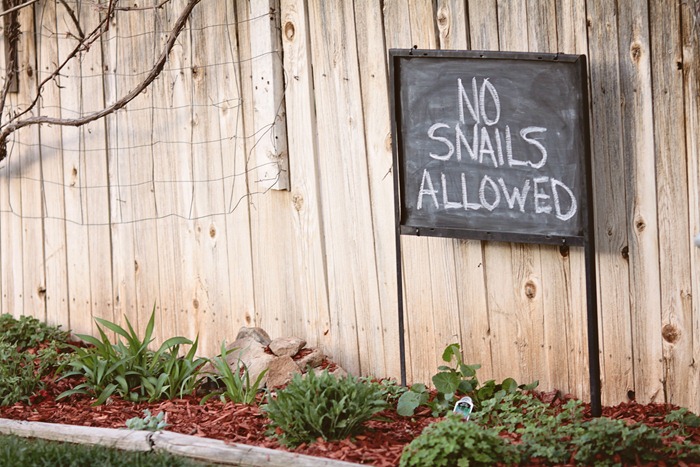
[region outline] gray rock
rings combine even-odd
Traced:
[[[295,337],[283,337],[274,339],[269,345],[270,350],[277,356],[287,356],[292,357],[298,353],[306,344],[305,340]]]
[[[264,329],[257,327],[247,327],[243,326],[245,327],[241,327],[236,337],[236,342],[240,339],[247,338],[252,338],[264,346],[268,346],[271,342],[271,338]]]

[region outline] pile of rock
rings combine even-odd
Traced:
[[[295,374],[299,373],[303,374],[314,369],[326,369],[332,373],[341,376],[347,374],[343,369],[326,357],[318,348],[306,348],[306,341],[297,337],[284,337],[273,339],[260,327],[242,327],[239,331],[235,341],[227,346],[227,361],[232,370],[236,370],[240,365],[244,365],[247,370],[251,383],[257,380],[260,374],[267,370],[261,381],[260,388],[266,387],[271,388],[282,386],[289,382]],[[216,373],[215,369],[210,363],[203,369],[204,373]]]

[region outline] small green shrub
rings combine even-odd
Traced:
[[[363,424],[387,407],[381,388],[376,384],[368,384],[352,376],[339,378],[325,371],[317,375],[313,372],[309,372],[303,377],[297,373],[285,388],[278,391],[276,397],[269,395],[267,404],[263,407],[271,421],[269,428],[268,435],[278,438],[283,445],[294,446],[303,443],[312,443],[319,437],[325,440],[339,440],[361,432]]]
[[[126,427],[132,430],[157,431],[163,430],[164,428],[168,426],[167,422],[164,420],[165,412],[161,412],[154,416],[151,413],[149,409],[144,409],[144,417],[134,417],[126,421]]]
[[[146,328],[144,338],[140,338],[127,318],[126,322],[128,330],[106,320],[95,318],[100,339],[87,335],[77,336],[93,346],[87,348],[72,346],[74,352],[62,370],[62,378],[75,375],[85,377],[84,382],[58,396],[56,400],[76,394],[84,394],[96,398],[95,405],[100,405],[115,393],[125,400],[136,401],[153,401],[166,397],[181,395],[194,388],[199,369],[207,359],[195,359],[193,349],[180,361],[178,356],[179,346],[184,344],[192,345],[196,351],[196,344],[183,337],[173,337],[164,341],[156,351],[149,350],[148,346],[152,341],[155,317],[155,305]],[[118,342],[113,345],[101,325],[119,335]],[[71,367],[71,371],[64,371],[66,367]]]
[[[443,365],[438,368],[438,372],[431,379],[437,391],[436,397],[430,401],[428,388],[422,383],[415,384],[398,399],[397,412],[403,416],[412,416],[416,408],[422,405],[428,405],[432,410],[433,416],[441,416],[451,411],[461,395],[467,395],[471,397],[478,412],[483,402],[493,398],[501,398],[506,395],[521,390],[531,390],[538,386],[538,382],[527,385],[520,385],[512,378],[508,378],[497,384],[493,379],[480,384],[476,376],[476,372],[481,365],[468,365],[463,362],[459,344],[453,343],[446,347],[441,359],[448,364],[454,361],[454,366]]]
[[[423,466],[439,467],[492,465],[497,463],[510,464],[518,463],[520,459],[517,449],[499,436],[498,429],[486,428],[474,423],[465,421],[460,416],[451,414],[445,419],[431,425],[424,430],[422,434],[405,447],[400,460],[400,467]]]
[[[228,353],[236,351],[238,349],[227,350],[224,342],[221,343],[221,354],[210,361],[219,373],[216,375],[207,375],[208,378],[214,382],[217,387],[224,387],[220,390],[215,390],[203,397],[200,403],[204,404],[212,397],[218,395],[223,403],[227,399],[235,403],[240,403],[250,405],[255,403],[257,393],[260,389],[261,382],[267,370],[262,371],[253,383],[250,380],[250,375],[246,366],[238,359],[235,370],[232,370],[227,360]]]

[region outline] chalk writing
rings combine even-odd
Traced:
[[[547,146],[548,129],[543,126],[531,125],[516,129],[511,128],[507,115],[502,114],[501,101],[497,88],[489,77],[478,79],[473,76],[466,86],[461,77],[456,79],[458,121],[452,125],[444,122],[433,122],[426,128],[425,137],[434,142],[427,154],[428,158],[436,161],[458,163],[463,168],[456,181],[453,169],[449,178],[439,166],[423,169],[415,206],[417,210],[427,209],[476,211],[484,209],[489,212],[504,209],[524,213],[528,211],[532,214],[555,217],[564,222],[572,220],[578,209],[578,202],[574,191],[563,181],[546,174],[533,176],[532,172],[517,172],[526,176],[513,182],[513,177],[496,177],[473,170],[473,164],[507,170],[531,169],[537,172],[546,169],[549,156]],[[461,199],[450,199],[450,193],[461,193]],[[450,189],[450,184],[459,183],[459,190]]]

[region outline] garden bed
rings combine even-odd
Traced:
[[[603,408],[603,418],[595,420],[590,417],[590,406],[557,391],[537,392],[512,380],[479,382],[476,378],[477,365],[465,365],[458,344],[449,345],[441,357],[448,365],[441,366],[432,381],[440,391],[428,391],[421,383],[405,389],[394,382],[337,377],[325,371],[295,377],[288,385],[259,393],[257,381],[251,386],[246,368],[237,363],[233,373],[226,366],[226,350],[222,347],[222,357],[213,359],[214,366],[225,370],[214,389],[200,385],[198,372],[207,359],[195,359],[196,341],[186,356],[179,357],[177,346],[165,353],[147,351],[152,323],[143,339],[108,322],[102,322],[130,343],[114,345],[102,333],[102,341],[83,335],[89,343],[70,349],[54,343],[68,337],[33,320],[16,322],[4,314],[0,323],[0,409],[1,419],[126,430],[128,420],[144,429],[162,429],[189,437],[179,439],[212,439],[233,445],[270,449],[284,457],[289,453],[378,466],[413,465],[456,465],[457,458],[490,464],[503,461],[525,465],[557,465],[611,463],[626,465],[700,465],[700,417],[673,405],[628,403]],[[470,419],[434,416],[450,412],[457,393],[470,394],[478,406]],[[113,361],[108,367],[114,369],[123,364],[133,365],[110,380],[95,375],[110,374],[102,359]],[[58,363],[81,371],[58,375]],[[165,379],[183,390],[176,397]],[[210,397],[212,389],[221,393],[221,397]]]
[[[57,395],[75,385],[79,379],[73,378],[56,382],[48,376],[45,381],[46,387],[33,399],[32,404],[18,403],[0,408],[0,417],[9,419],[108,428],[125,428],[127,419],[143,416],[143,409],[148,409],[154,414],[165,411],[168,431],[223,441],[345,461],[380,466],[397,466],[403,448],[419,435],[424,428],[438,419],[432,417],[429,408],[421,406],[413,417],[401,417],[391,408],[378,414],[384,420],[373,420],[366,423],[367,430],[353,439],[331,442],[319,440],[312,444],[303,444],[292,450],[285,448],[275,439],[265,435],[269,420],[257,405],[226,403],[213,399],[201,406],[197,396],[151,403],[135,403],[113,398],[106,405],[92,406],[93,400],[81,396],[59,401],[54,400]],[[660,428],[673,428],[664,418],[675,408],[664,404],[651,404],[643,405],[632,402],[603,408],[603,416],[633,422],[642,422],[650,426]],[[534,396],[558,406],[566,399],[556,392],[546,393],[533,393]],[[692,436],[693,442],[700,443],[700,428],[696,428]],[[589,407],[585,407],[586,418],[589,418]]]

